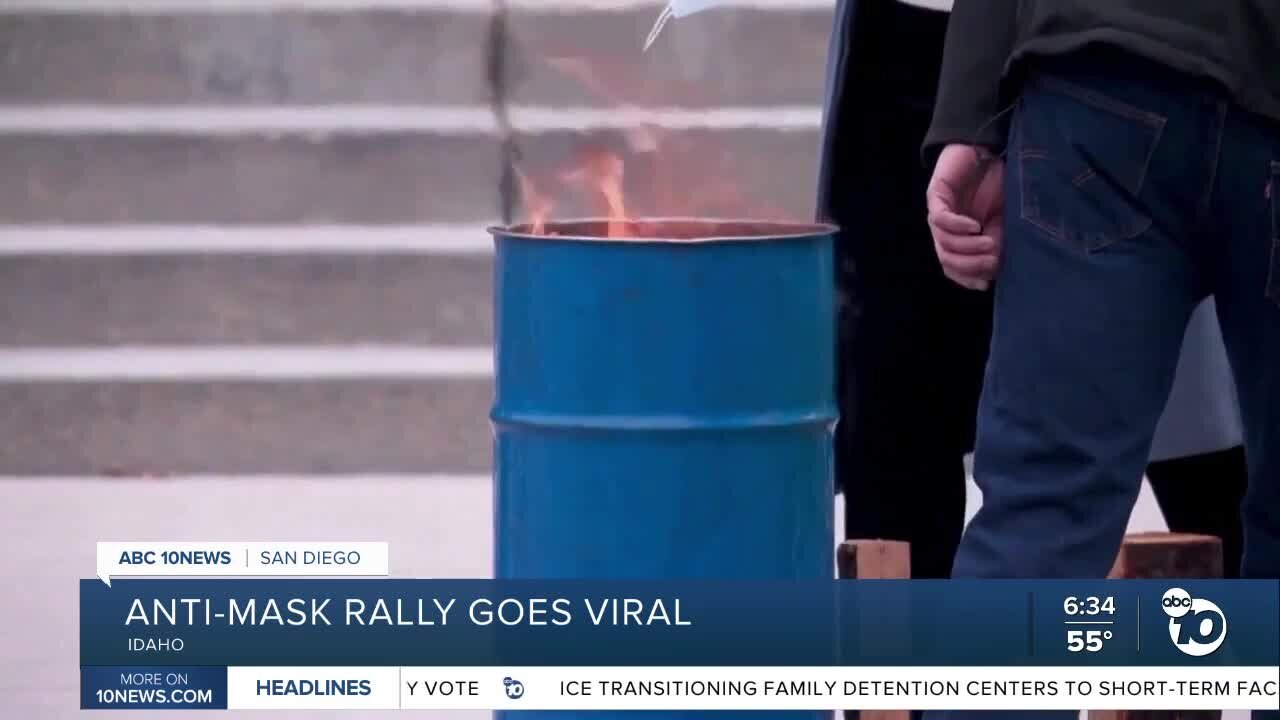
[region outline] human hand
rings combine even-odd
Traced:
[[[979,147],[952,143],[943,149],[939,157],[926,193],[928,220],[938,258],[946,276],[963,287],[976,290],[987,290],[998,271],[1003,232],[1003,160],[986,158]]]

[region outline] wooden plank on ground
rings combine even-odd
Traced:
[[[837,551],[839,577],[843,579],[910,579],[910,546],[907,542],[879,540],[850,540],[839,544]],[[871,710],[865,711],[849,710],[844,713],[845,720],[910,720],[910,710]]]
[[[1222,577],[1224,564],[1221,539],[1212,536],[1178,533],[1153,532],[1130,535],[1126,537],[1109,576],[1118,579],[1210,579]],[[1186,711],[1167,710],[1153,711],[1135,711],[1096,710],[1089,712],[1088,720],[1220,720],[1222,712],[1208,710]]]
[[[839,577],[843,579],[910,579],[910,546],[907,542],[878,540],[849,540],[840,544],[837,553],[839,569]]]

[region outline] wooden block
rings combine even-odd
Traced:
[[[1174,533],[1144,533],[1126,536],[1109,577],[1131,579],[1210,579],[1222,577],[1224,564],[1221,539],[1212,536]]]
[[[1124,579],[1204,579],[1221,578],[1223,574],[1222,544],[1219,538],[1202,535],[1152,532],[1126,536],[1108,578]],[[1088,720],[1221,720],[1221,711],[1110,711],[1096,710],[1089,712]]]
[[[841,543],[837,549],[839,577],[843,579],[910,579],[910,564],[909,543],[897,541],[875,540],[852,540]],[[845,720],[910,720],[910,710],[873,710],[863,711],[851,710],[844,713]]]
[[[910,561],[909,544],[905,542],[881,540],[850,540],[839,544],[837,551],[839,577],[843,579],[910,579]]]

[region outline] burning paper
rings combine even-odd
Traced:
[[[667,4],[661,12],[645,41],[643,50],[647,51],[655,41],[667,22],[673,18],[682,18],[718,5],[727,4],[729,0],[668,0]]]

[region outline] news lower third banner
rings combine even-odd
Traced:
[[[836,581],[826,582],[670,581],[481,581],[356,579],[117,579],[109,586],[97,579],[80,582],[82,708],[673,710],[987,709],[1270,709],[1280,708],[1280,584],[1269,581]]]

